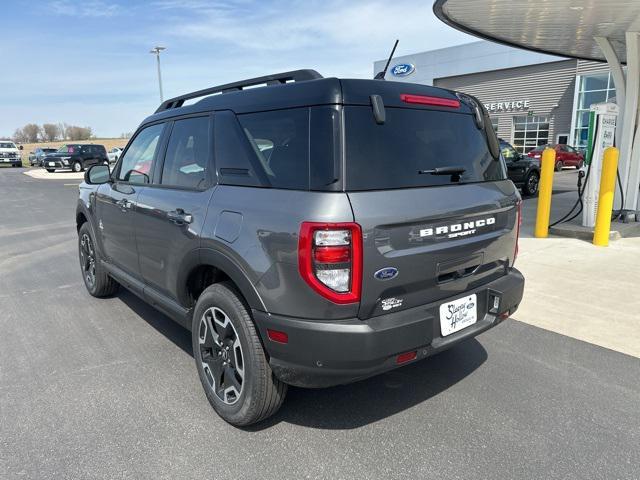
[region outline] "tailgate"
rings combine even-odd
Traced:
[[[506,274],[515,253],[518,192],[510,181],[499,181],[434,187],[354,192],[348,193],[356,222],[363,228],[363,268],[362,293],[359,317],[363,319],[421,305],[455,296]]]

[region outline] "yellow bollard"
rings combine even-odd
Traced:
[[[593,239],[593,244],[597,246],[608,246],[613,205],[619,155],[619,150],[614,147],[609,147],[604,150],[598,202],[594,232]]]
[[[547,148],[542,152],[541,165],[541,169],[537,211],[536,216],[536,223],[534,233],[535,238],[546,238],[548,235],[548,231],[550,220],[550,214],[553,182],[556,154],[555,149]]]

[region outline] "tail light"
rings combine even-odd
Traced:
[[[337,304],[355,303],[360,301],[362,274],[362,235],[360,226],[355,223],[326,223],[302,222],[299,240],[299,268],[302,278],[319,294]]]
[[[408,103],[435,106],[455,108],[460,108],[460,101],[455,99],[450,99],[439,97],[427,96],[421,95],[405,94],[401,94],[400,97],[401,101]]]
[[[516,220],[516,242],[514,254],[513,264],[514,264],[518,254],[519,250],[519,240],[520,230],[522,222],[522,201],[519,201],[516,206],[517,207]]]

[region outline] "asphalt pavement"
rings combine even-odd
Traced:
[[[16,169],[0,169],[0,478],[123,478],[213,478],[220,479],[381,478],[497,479],[640,478],[640,359],[521,323],[515,318],[438,356],[356,384],[321,390],[291,389],[281,411],[269,421],[245,430],[226,425],[211,409],[200,386],[192,356],[189,333],[126,291],[103,301],[87,295],[79,271],[74,220],[77,181],[32,179]],[[550,305],[540,305],[541,316]]]

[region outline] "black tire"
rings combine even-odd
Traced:
[[[51,169],[47,168],[46,171],[50,173],[54,173],[55,171],[55,169]]]
[[[537,171],[531,171],[526,177],[522,188],[524,195],[529,196],[534,196],[538,193],[539,185],[539,181],[540,177]]]
[[[78,233],[78,243],[80,266],[83,279],[88,292],[93,296],[100,298],[112,295],[118,291],[119,285],[114,279],[109,276],[100,261],[100,255],[95,245],[95,241],[89,224],[85,222],[81,227]],[[87,238],[91,242],[87,246]],[[92,251],[91,255],[87,255]]]
[[[562,161],[557,161],[555,165],[555,171],[558,172],[562,171],[564,165]]]
[[[192,325],[192,338],[194,357],[199,376],[209,402],[221,418],[234,426],[247,426],[260,421],[274,414],[281,406],[287,391],[287,386],[275,377],[269,365],[258,333],[247,308],[233,285],[225,281],[210,286],[201,293],[194,310]],[[234,386],[240,386],[239,394]],[[235,390],[227,393],[231,389]]]
[[[71,167],[73,172],[74,172],[78,173],[83,171],[85,169],[80,161],[74,161]]]
[[[576,170],[580,170],[583,166],[584,165],[584,161],[580,161],[576,166]]]

